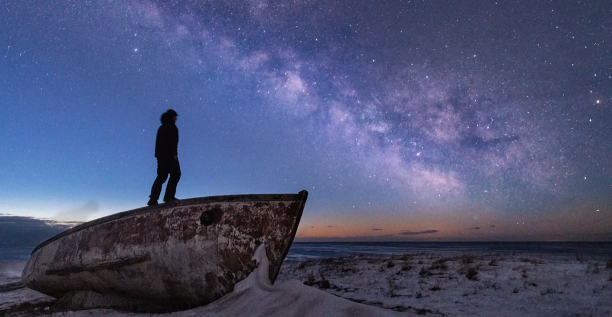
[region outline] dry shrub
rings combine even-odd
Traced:
[[[328,258],[321,260],[321,262],[319,263],[324,264],[333,264],[335,260],[334,258]]]
[[[599,267],[599,263],[597,262],[590,262],[592,263],[588,263],[587,269],[587,273],[598,274],[600,271]]]
[[[387,295],[391,297],[396,297],[397,295],[397,293],[396,293],[399,289],[399,287],[395,281],[392,277],[390,277],[387,279],[388,287]]]
[[[309,272],[308,276],[307,274],[307,280],[303,282],[305,285],[310,286],[316,285],[321,289],[329,289],[331,286],[330,282],[326,279],[321,271],[319,272],[320,276],[320,280],[317,281],[313,272]]]
[[[545,263],[543,261],[543,260],[535,258],[531,259],[532,258],[521,258],[520,261],[522,262],[535,264],[536,265]]]
[[[522,277],[524,278],[528,278],[528,275],[526,270],[523,270],[522,273]]]
[[[298,266],[297,269],[303,269],[307,267],[313,266],[315,264],[314,261],[310,260],[309,260],[301,262]]]
[[[475,262],[476,258],[474,255],[470,254],[463,254],[460,258],[461,263],[466,264],[470,264]]]
[[[563,292],[556,291],[556,290],[551,288],[547,288],[546,290],[541,292],[541,295],[554,294],[562,294]]]
[[[469,280],[476,281],[478,280],[477,277],[478,272],[476,268],[470,267],[467,272],[466,275],[466,276]]]
[[[314,274],[311,272],[309,272],[307,276],[307,278],[304,282],[305,285],[310,286],[314,285],[316,281],[315,278]]]
[[[419,276],[423,277],[432,275],[430,271],[424,267],[421,267],[421,269],[419,273]]]
[[[403,255],[399,258],[401,259],[399,260],[408,261],[412,259],[412,255],[406,254]]]
[[[446,258],[442,258],[432,262],[432,266],[431,264],[430,269],[437,270],[445,270],[449,267],[446,264],[446,262],[450,259]]]

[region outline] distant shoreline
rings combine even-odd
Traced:
[[[479,254],[519,252],[537,254],[550,254],[558,256],[573,257],[577,256],[590,257],[604,260],[612,256],[612,241],[574,241],[554,242],[550,241],[542,242],[525,241],[517,242],[506,241],[502,242],[493,241],[487,242],[483,241],[475,242],[443,242],[437,241],[399,242],[395,241],[389,242],[374,241],[362,242],[329,242],[319,241],[315,242],[299,241],[294,241],[287,260],[291,260],[301,256],[320,258],[362,254],[376,254],[387,255],[418,252],[437,252],[460,253],[470,252]],[[20,262],[28,260],[36,245],[18,246],[0,246],[0,262]],[[310,246],[315,247],[309,250]],[[330,245],[335,247],[330,249]]]

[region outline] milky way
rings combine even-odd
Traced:
[[[607,213],[603,218],[612,221],[612,133],[609,126],[612,121],[612,4],[601,1],[418,1],[94,1],[51,9],[44,5],[30,11],[50,19],[65,19],[85,30],[71,30],[69,36],[85,46],[99,49],[90,55],[100,82],[114,71],[113,63],[135,72],[155,69],[153,76],[163,77],[139,83],[137,75],[125,81],[144,90],[163,85],[174,100],[206,100],[206,107],[193,105],[189,115],[231,114],[242,127],[226,129],[258,144],[299,144],[285,150],[252,153],[256,165],[269,168],[303,163],[306,170],[280,173],[320,197],[313,204],[323,211],[325,205],[348,209],[357,205],[362,214],[380,213],[383,205],[395,210],[415,210],[415,205],[463,212],[480,208],[499,211],[506,215],[527,212],[552,214],[571,205],[576,215],[588,209]],[[428,227],[404,227],[403,232],[441,232]],[[15,47],[9,41],[4,59],[15,60]],[[322,221],[339,222],[342,216],[325,215]],[[187,82],[172,89],[162,83],[167,76],[168,83]],[[319,219],[324,213],[312,211]]]
[[[555,4],[543,2],[520,9],[524,3],[506,3],[504,7],[492,4],[475,6],[456,3],[447,7],[420,2],[352,2],[296,1],[291,3],[259,1],[241,2],[133,2],[132,13],[139,16],[133,23],[145,26],[151,25],[160,32],[159,37],[181,41],[177,53],[197,70],[200,60],[208,60],[208,68],[225,67],[252,87],[242,87],[243,81],[232,87],[247,95],[259,93],[272,112],[281,110],[309,124],[328,141],[347,151],[347,158],[356,159],[382,179],[392,178],[394,185],[429,194],[482,196],[481,192],[489,192],[501,198],[520,192],[536,190],[564,195],[571,178],[594,172],[580,170],[576,163],[588,158],[580,153],[582,144],[598,136],[609,145],[610,133],[599,131],[610,118],[610,61],[601,60],[610,50],[605,38],[585,32],[592,26],[604,28],[606,9],[592,4]],[[611,162],[602,155],[600,165]],[[596,100],[602,100],[607,106],[598,106]]]

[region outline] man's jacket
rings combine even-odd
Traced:
[[[158,130],[156,138],[155,155],[158,159],[170,159],[177,155],[177,149],[179,137],[178,130],[174,122],[168,122],[162,124]]]

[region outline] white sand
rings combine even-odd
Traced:
[[[426,254],[390,258],[370,257],[358,257],[310,262],[285,262],[277,281],[292,279],[315,282],[316,287],[329,287],[326,292],[342,297],[374,306],[402,311],[410,311],[445,316],[612,316],[612,269],[606,269],[606,261],[580,261],[572,259],[523,257],[519,255],[509,256],[466,256],[446,257]],[[476,273],[470,280],[467,276],[468,272]]]
[[[612,269],[607,269],[604,261],[579,261],[575,259],[541,258],[515,256],[469,256],[447,257],[432,254],[410,255],[399,257],[357,257],[301,262],[285,262],[274,286],[267,283],[267,259],[259,254],[260,267],[245,280],[237,285],[234,292],[207,306],[170,314],[157,314],[152,316],[410,316],[418,314],[450,316],[612,316]],[[0,311],[18,303],[50,301],[50,298],[25,288],[0,292]],[[86,311],[54,313],[50,316],[149,316],[149,314],[138,314],[99,309]],[[19,264],[0,263],[0,286],[15,282]],[[470,273],[475,274],[471,280],[466,276]],[[305,281],[313,286],[303,285]],[[44,305],[38,309],[44,311]]]

